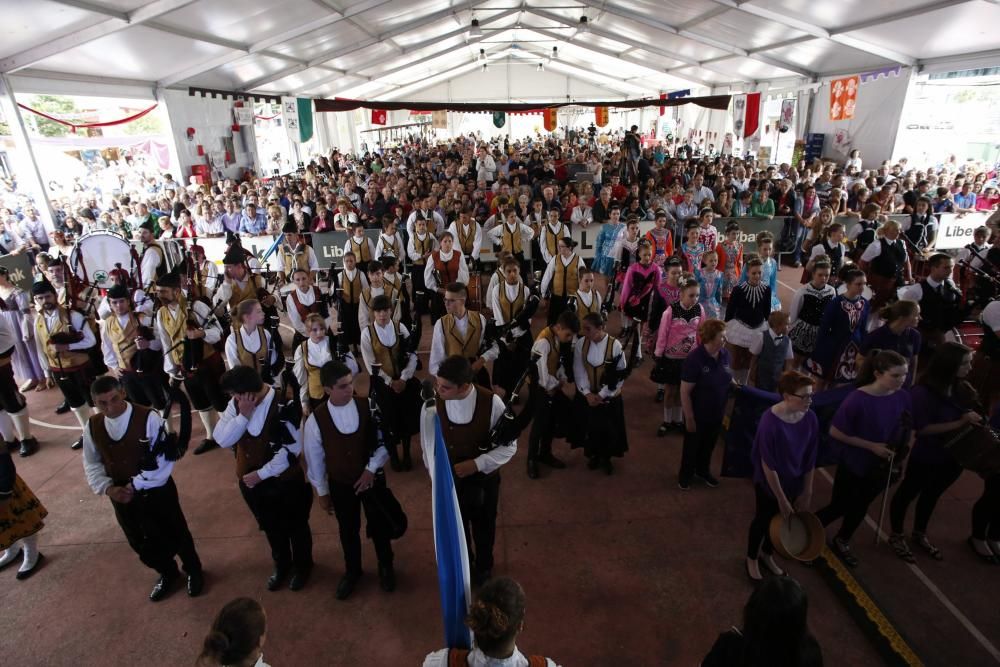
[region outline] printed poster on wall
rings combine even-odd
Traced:
[[[432,127],[435,129],[447,129],[447,110],[437,110],[432,112]]]
[[[299,135],[300,129],[298,111],[298,104],[296,98],[290,97],[281,97],[281,104],[282,122],[287,132],[290,139],[295,142],[299,142]]]
[[[854,119],[855,115],[855,110],[859,85],[859,76],[855,76],[832,80],[830,84],[830,120],[834,121]]]

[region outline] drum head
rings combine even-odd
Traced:
[[[774,547],[783,557],[804,561],[810,561],[818,557],[824,546],[825,534],[822,524],[814,514],[807,512],[795,512],[786,519],[779,514],[772,518],[770,526],[770,536]]]
[[[133,259],[129,242],[124,237],[109,231],[96,231],[80,237],[74,246],[69,258],[70,267],[75,275],[99,288],[111,287],[111,272],[119,265],[130,273],[133,268]]]

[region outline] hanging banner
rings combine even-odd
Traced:
[[[447,129],[447,111],[443,110],[432,111],[432,127],[435,129]]]
[[[608,107],[595,107],[595,124],[600,127],[605,127],[609,121],[609,112]],[[664,108],[661,106],[661,115]]]
[[[783,99],[781,105],[781,110],[779,128],[780,129],[784,128],[785,132],[793,127],[793,123],[795,111],[796,101],[795,99]]]
[[[386,125],[387,121],[387,111],[383,109],[372,109],[371,114],[371,123],[374,125]]]
[[[849,120],[854,118],[859,82],[859,76],[852,76],[830,81],[830,105],[829,116],[831,121]]]
[[[744,130],[743,138],[747,138],[757,134],[760,124],[761,93],[750,93],[746,95]]]
[[[492,117],[493,125],[497,128],[501,128],[505,125],[506,119],[506,113],[502,111],[493,111]]]
[[[546,108],[543,113],[544,123],[544,127],[547,131],[551,132],[555,130],[557,126],[557,108]]]
[[[313,115],[312,100],[308,98],[297,98],[297,108],[299,131],[299,135],[298,142],[303,143],[310,141],[313,136]]]
[[[288,97],[281,97],[282,123],[285,128],[290,140],[294,142],[300,142],[300,130],[298,104],[296,98]]]
[[[724,137],[722,149],[722,154],[728,156],[733,154],[733,133],[727,132]]]
[[[662,116],[665,114],[666,110],[666,106],[660,106],[659,109],[659,115]],[[661,100],[666,100],[667,98],[667,94],[665,93],[660,93],[659,98]]]

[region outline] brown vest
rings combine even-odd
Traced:
[[[149,409],[133,404],[130,419],[124,435],[120,440],[113,440],[107,432],[104,413],[93,415],[89,420],[91,432],[95,447],[101,456],[105,471],[116,486],[123,486],[139,473],[142,458],[149,446],[148,444],[140,444],[140,439],[145,437]]]
[[[432,253],[431,258],[434,264],[436,270],[440,273],[441,281],[440,287],[444,287],[457,281],[459,273],[461,255],[457,250],[453,250],[451,260],[447,261],[442,260],[440,249]]]
[[[298,296],[298,289],[292,289],[291,294],[293,304],[300,318],[304,322],[305,318],[310,314],[319,313],[322,295],[318,287],[314,286],[311,288],[314,296],[314,302],[308,306],[301,303]]]
[[[444,315],[440,320],[444,337],[446,356],[458,355],[474,360],[479,356],[479,350],[482,343],[483,327],[479,312],[467,310],[466,316],[468,323],[464,341],[456,326],[455,316],[448,314]]]
[[[546,359],[546,364],[547,370],[550,376],[555,377],[558,370],[558,366],[560,357],[560,343],[550,327],[546,327],[538,334],[538,339],[545,339],[549,344],[550,349]]]
[[[328,401],[313,412],[322,438],[327,474],[330,480],[343,484],[353,485],[363,473],[370,459],[367,437],[370,416],[368,408],[356,397],[354,401],[359,417],[358,429],[354,433],[344,434],[339,431],[330,414]]]
[[[273,396],[262,430],[257,436],[250,435],[249,428],[237,442],[234,448],[236,463],[237,478],[241,479],[245,475],[258,470],[271,460],[274,454],[271,448],[270,437],[274,421],[277,417],[278,397],[276,392]],[[303,475],[302,469],[296,460],[278,478],[282,480],[289,480]]]
[[[449,420],[444,400],[437,398],[437,411],[441,424],[442,431],[449,458],[452,465],[474,459],[482,453],[480,447],[488,444],[491,427],[492,404],[493,392],[474,384],[474,389],[476,393],[476,406],[472,420],[466,424],[455,424]]]

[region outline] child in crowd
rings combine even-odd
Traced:
[[[778,295],[777,275],[778,271],[777,261],[773,258],[774,244],[774,236],[769,232],[765,231],[757,234],[757,257],[761,262],[762,276],[761,280],[769,287],[771,296],[770,310],[781,310],[781,304]],[[747,281],[747,266],[745,264],[739,281],[743,282]]]
[[[653,262],[662,268],[665,263],[667,258],[673,255],[674,251],[674,247],[672,235],[670,231],[667,227],[667,213],[662,209],[658,209],[655,214],[654,227],[645,234],[645,238],[650,244],[653,251]]]
[[[826,305],[836,294],[836,289],[829,284],[831,273],[831,263],[828,257],[820,256],[811,259],[811,281],[795,292],[790,309],[790,325],[789,338],[791,338],[796,368],[800,368],[815,348],[819,326]]]
[[[658,384],[657,396],[663,399],[663,421],[657,431],[657,437],[663,437],[671,428],[681,430],[683,422],[680,401],[681,366],[688,355],[699,343],[698,326],[707,318],[706,309],[698,303],[699,289],[697,281],[691,277],[680,277],[678,285],[681,297],[666,309],[660,321],[654,351],[656,364],[651,374],[651,380]]]
[[[695,221],[689,221],[686,226],[686,240],[681,246],[681,255],[684,261],[684,270],[689,273],[693,274],[699,271],[701,267],[701,260],[702,256],[706,251],[706,246],[699,241],[700,235],[700,227]]]
[[[636,356],[637,360],[642,358],[641,344],[643,332],[643,324],[648,320],[653,294],[662,275],[660,267],[652,262],[652,250],[646,242],[642,241],[638,249],[639,262],[630,266],[625,276],[621,293],[620,306],[622,314],[622,327],[623,333],[634,326],[638,327],[634,344],[640,347]]]
[[[721,292],[723,281],[723,275],[717,268],[720,259],[716,250],[709,250],[702,257],[703,268],[694,275],[700,286],[700,294],[699,301],[704,307],[709,318],[716,319],[721,319]]]
[[[875,233],[879,226],[878,217],[881,213],[878,204],[870,203],[862,207],[861,218],[858,223],[848,230],[847,240],[853,244],[853,258],[857,261],[866,248],[875,240]]]
[[[714,250],[718,242],[718,232],[713,223],[715,214],[712,209],[705,207],[699,213],[698,219],[699,231],[698,242],[704,246],[706,251]]]
[[[649,321],[649,325],[646,329],[647,337],[644,343],[646,349],[652,351],[655,347],[655,338],[657,334],[661,318],[667,307],[680,300],[680,280],[684,272],[681,258],[675,256],[668,259],[665,264],[660,281],[654,294]],[[657,401],[662,400],[663,392],[657,392]]]
[[[847,255],[847,247],[843,242],[845,231],[843,224],[835,222],[827,226],[825,233],[815,245],[811,248],[810,257],[803,271],[802,285],[810,281],[814,262],[820,257],[826,257],[830,265],[831,275],[836,275],[840,270]]]
[[[618,262],[619,268],[619,276],[623,275],[628,269],[632,265],[638,261],[638,251],[641,238],[639,232],[639,221],[637,217],[632,216],[627,219],[624,234],[620,234],[613,247],[612,254],[614,261]]]
[[[763,391],[776,392],[779,378],[783,372],[793,369],[794,355],[791,342],[787,335],[789,319],[789,313],[775,310],[767,317],[768,327],[758,332],[749,349],[752,355],[748,376],[748,385],[753,386]]]
[[[732,361],[733,376],[740,384],[745,383],[748,374],[751,357],[750,348],[753,344],[757,333],[767,327],[767,318],[771,311],[771,289],[763,279],[763,260],[755,256],[747,261],[744,272],[747,279],[735,287],[727,305],[725,319],[727,323],[726,331],[727,345]]]
[[[741,231],[739,225],[736,221],[731,221],[726,225],[725,240],[717,246],[716,250],[723,275],[723,280],[721,294],[722,300],[728,300],[733,288],[738,281],[743,265],[743,245],[739,240]]]

